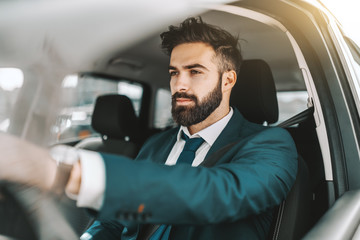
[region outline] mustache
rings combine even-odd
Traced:
[[[185,98],[195,101],[193,102],[197,102],[197,97],[195,95],[184,93],[186,92],[177,92],[173,94],[172,97],[172,101],[176,101],[177,98]]]

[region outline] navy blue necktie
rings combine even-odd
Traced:
[[[183,131],[181,134],[182,139],[186,141],[183,149],[177,161],[177,164],[187,164],[191,165],[195,157],[195,154],[197,150],[204,141],[204,139],[200,138],[189,138]],[[170,234],[171,226],[172,225],[164,225],[164,224],[160,226],[150,238],[149,240],[168,240]]]
[[[191,165],[195,157],[195,153],[200,146],[204,141],[205,140],[200,137],[201,138],[189,138],[183,131],[182,134],[182,139],[186,141],[183,149],[177,161],[177,164],[181,163],[183,164],[187,164]]]

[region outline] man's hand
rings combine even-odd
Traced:
[[[55,178],[56,170],[56,162],[50,157],[49,152],[45,149],[11,135],[0,132],[0,181],[7,181],[19,183],[31,186],[36,186],[44,190],[50,190]]]
[[[66,187],[66,191],[71,194],[76,195],[78,195],[80,190],[81,180],[81,166],[80,161],[77,161],[74,165],[72,170],[70,176],[68,183]]]

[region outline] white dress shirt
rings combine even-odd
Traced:
[[[194,160],[192,164],[195,167],[202,163],[206,155],[213,144],[218,137],[229,121],[233,114],[232,107],[229,113],[224,117],[218,121],[206,128],[192,135],[191,136],[187,128],[188,127],[181,126],[177,135],[177,140],[172,149],[165,163],[167,165],[175,165],[183,149],[185,144],[185,140],[181,138],[181,133],[182,131],[190,138],[200,137],[204,139],[204,143],[197,149]]]
[[[101,155],[95,152],[84,150],[79,150],[80,158],[82,168],[82,177],[79,195],[77,197],[77,206],[91,208],[97,210],[101,208],[103,202],[105,189],[105,166]],[[195,167],[202,163],[209,150],[225,127],[228,123],[233,114],[233,110],[231,107],[229,113],[221,119],[208,127],[192,135],[188,131],[187,127],[181,126],[177,135],[177,139],[165,163],[167,165],[175,165],[177,160],[185,145],[185,141],[181,137],[181,131],[191,138],[196,137],[200,137],[204,139],[204,141],[201,146],[197,149],[192,166]],[[69,194],[68,194],[70,198],[75,198]]]

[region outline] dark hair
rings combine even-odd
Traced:
[[[171,55],[172,50],[177,46],[184,43],[191,43],[200,42],[208,44],[212,46],[218,58],[219,69],[221,73],[230,70],[235,70],[238,75],[239,73],[240,67],[242,60],[238,38],[233,36],[228,32],[220,28],[203,22],[200,16],[198,19],[193,17],[185,20],[181,23],[179,27],[173,25],[169,26],[169,31],[163,32],[160,36],[162,40],[162,47],[168,55]]]

